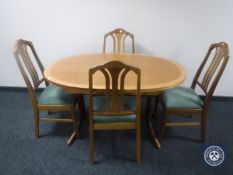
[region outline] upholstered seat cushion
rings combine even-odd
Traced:
[[[136,115],[132,115],[118,116],[107,116],[95,115],[94,118],[94,122],[97,123],[106,123],[123,122],[134,122],[136,118]],[[101,112],[105,111],[105,105],[106,100],[105,96],[97,96],[96,98],[95,96],[93,102],[94,110],[95,111]],[[135,104],[136,100],[135,96],[124,96],[124,111],[130,111],[135,110]]]
[[[63,88],[55,86],[56,85],[50,85],[46,87],[40,95],[38,99],[38,104],[41,105],[59,105],[74,104],[75,100],[75,99],[74,95],[67,93]]]
[[[193,89],[184,87],[175,87],[177,88],[170,89],[165,91],[161,96],[163,102],[165,106],[165,108],[172,109],[202,109],[203,105],[203,102]]]
[[[107,116],[95,115],[94,118],[94,123],[110,123],[125,122],[135,122],[136,120],[136,116],[134,113],[133,115],[117,116]]]
[[[106,100],[105,96],[96,96],[93,101],[94,111],[102,112],[106,110],[105,108],[106,102],[105,104]],[[136,100],[135,96],[124,96],[124,111],[126,111],[135,110],[135,106]],[[111,103],[111,98],[110,100],[110,105]]]

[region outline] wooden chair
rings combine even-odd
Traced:
[[[196,73],[192,83],[191,88],[179,87],[165,91],[161,96],[162,103],[164,107],[163,118],[163,123],[160,135],[160,141],[162,141],[166,128],[172,126],[196,126],[200,125],[201,129],[201,142],[204,143],[205,141],[205,134],[207,115],[210,102],[215,89],[218,83],[227,64],[229,57],[228,45],[223,42],[210,45],[209,49],[205,57]],[[200,122],[193,122],[195,121],[187,122],[169,122],[167,116],[171,114],[176,115],[186,115],[190,116],[197,114],[201,116]],[[195,88],[198,87],[204,92],[205,96],[204,100],[202,101],[195,91]]]
[[[135,53],[134,39],[134,35],[133,34],[128,32],[123,29],[119,28],[116,29],[104,35],[103,54],[104,53],[106,52],[106,42],[108,37],[111,36],[113,40],[113,53],[121,53],[125,51],[125,41],[127,37],[131,37],[130,38],[132,42],[132,53]]]
[[[101,65],[97,66],[89,70],[89,90],[90,88],[89,97],[89,136],[90,156],[90,160],[92,164],[94,161],[94,130],[115,130],[136,129],[136,158],[137,162],[140,162],[140,105],[141,101],[140,82],[141,76],[140,69],[130,66],[118,61],[111,61]],[[134,72],[137,78],[135,84],[135,89],[132,96],[126,95],[124,90],[125,78],[128,72]],[[104,75],[106,84],[106,89],[102,90],[95,89],[95,86],[93,85],[94,77],[95,72],[100,72]]]
[[[39,121],[50,122],[72,122],[73,126],[76,137],[80,138],[79,137],[75,107],[76,103],[75,96],[70,94],[66,92],[61,88],[54,85],[52,85],[45,81],[43,74],[44,68],[37,54],[32,42],[20,39],[16,41],[14,53],[18,66],[22,75],[27,86],[28,91],[30,95],[33,109],[34,113],[35,129],[35,136],[39,138]],[[39,117],[39,111],[43,111],[41,110],[49,111],[48,113],[50,114],[50,111],[68,111],[71,113],[71,118],[57,118]],[[43,91],[38,98],[35,92],[42,83],[45,82],[46,87]],[[42,77],[41,79],[39,78],[38,69],[40,70]],[[72,140],[68,140],[68,145]],[[29,57],[35,57],[33,59]],[[36,65],[38,68],[36,70]]]

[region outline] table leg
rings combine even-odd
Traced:
[[[79,134],[81,129],[82,128],[83,122],[85,116],[86,110],[85,111],[84,95],[82,94],[78,94],[77,96],[76,94],[76,99],[78,103],[78,108],[79,112],[80,116],[79,114],[78,126]],[[75,132],[73,132],[69,138],[67,142],[67,145],[71,145],[74,141],[76,137],[78,138],[81,136],[76,136]]]
[[[156,116],[156,114],[158,102],[158,97],[150,96],[149,95],[147,102],[147,110],[146,121],[149,129],[149,133],[152,140],[152,142],[155,147],[155,148],[160,149],[161,147],[160,143],[155,133],[154,128],[152,123],[152,119],[154,112]]]
[[[78,107],[80,115],[79,120],[79,129],[82,128],[84,118],[86,114],[85,106],[84,99],[84,95],[83,94],[79,94],[76,96],[78,103]]]
[[[76,136],[75,132],[73,132],[69,138],[67,142],[67,145],[71,145],[73,142]]]

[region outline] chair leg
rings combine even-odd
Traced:
[[[89,154],[90,158],[90,163],[94,163],[94,131],[92,127],[90,125],[89,127],[89,152],[90,156]]]
[[[35,137],[38,138],[39,136],[39,111],[40,110],[36,109],[34,111],[34,120],[35,124],[34,122],[35,128]]]
[[[71,108],[71,112],[70,110],[73,122],[73,127],[76,137],[77,138],[78,138],[79,140],[80,136],[78,129],[77,121],[77,117],[76,113],[75,108],[73,105]]]
[[[163,119],[162,117],[163,122],[162,127],[159,138],[160,143],[162,140],[163,140],[165,131],[166,131],[167,126],[166,125],[167,121],[167,117],[168,115],[166,111],[164,111],[163,114]]]
[[[136,129],[136,157],[137,163],[140,163],[141,159],[141,144],[140,129],[140,124]]]
[[[205,137],[206,123],[207,116],[206,112],[202,112],[201,117],[201,142],[204,143],[205,143]]]

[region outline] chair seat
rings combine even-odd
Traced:
[[[163,93],[162,93],[161,97],[166,109],[202,109],[203,107],[203,102],[193,89],[184,87],[178,87],[171,89],[167,90]]]
[[[132,115],[118,116],[107,116],[95,115],[94,118],[94,123],[108,123],[125,122],[135,122],[136,118],[136,115]],[[105,103],[106,101],[105,96],[96,96],[98,97],[94,97],[93,105],[94,107],[94,111],[102,112],[105,111]],[[124,111],[130,111],[135,110],[135,96],[124,96]]]
[[[93,105],[94,111],[102,112],[106,110],[105,108],[106,104],[105,105],[106,100],[105,96],[96,96],[95,98],[94,96]],[[124,111],[130,111],[135,110],[135,104],[136,100],[135,96],[124,96]],[[110,106],[112,106],[111,104]]]
[[[117,116],[107,116],[95,115],[94,118],[94,123],[113,123],[128,122],[135,122],[136,120],[136,116],[134,113],[133,115]]]
[[[75,102],[75,96],[66,92],[63,88],[55,86],[56,85],[50,85],[46,87],[40,95],[38,99],[38,104],[41,105],[65,105],[74,104]]]

